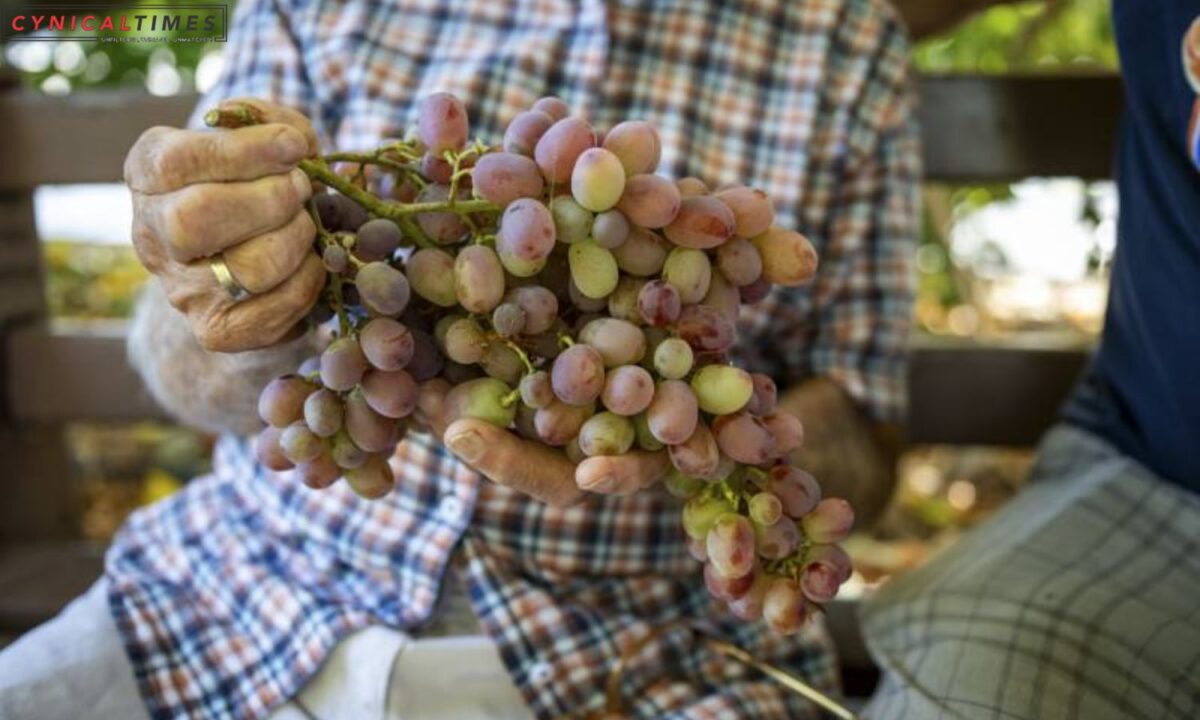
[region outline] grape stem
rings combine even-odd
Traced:
[[[515,343],[505,338],[502,342],[511,349],[521,360],[528,375],[536,371],[527,353]]]
[[[500,405],[505,408],[511,407],[514,404],[520,400],[520,393],[519,389],[514,389],[500,399]]]
[[[351,327],[351,321],[345,307],[342,285],[342,275],[329,271],[331,303],[337,315],[341,336],[349,335]],[[311,197],[307,206],[317,231],[319,241],[323,247],[339,244],[336,237],[324,228],[314,201]],[[347,254],[353,260],[353,255]]]

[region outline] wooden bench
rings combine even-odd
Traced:
[[[158,98],[121,92],[83,93],[57,98],[0,87],[0,137],[5,138],[6,157],[0,167],[0,449],[6,484],[0,516],[0,642],[51,616],[99,574],[102,560],[97,548],[77,543],[80,503],[62,440],[62,425],[75,420],[125,421],[164,417],[125,360],[124,325],[79,326],[46,322],[39,245],[32,210],[32,190],[40,184],[118,182],[125,152],[144,128],[157,124],[181,125],[197,100],[193,97]],[[984,77],[925,77],[920,91],[927,179],[947,183],[1008,181],[1033,176],[1067,175],[1093,179],[1109,177],[1122,91],[1116,76]],[[1083,364],[1086,355],[1076,348],[990,347],[961,342],[916,345],[910,374],[911,408],[909,442],[1028,446],[1053,422],[1056,410]],[[871,668],[849,605],[837,604],[829,613],[847,670],[870,680]]]

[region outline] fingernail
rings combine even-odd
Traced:
[[[308,144],[306,139],[299,131],[288,129],[279,135],[277,147],[283,161],[289,163],[295,162],[305,157],[308,152]]]
[[[613,474],[606,474],[595,481],[583,487],[583,489],[598,492],[610,492],[616,489],[617,479]]]
[[[474,431],[463,431],[449,438],[447,444],[454,453],[461,459],[469,463],[477,462],[483,456],[484,450],[483,441],[479,434]]]
[[[308,177],[302,169],[296,168],[291,173],[291,179],[301,202],[308,200],[312,193],[311,183]]]

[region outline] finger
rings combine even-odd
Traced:
[[[452,423],[445,432],[444,439],[448,448],[463,460],[494,482],[520,491],[550,505],[564,507],[577,501],[582,495],[573,480],[574,466],[563,454],[546,446],[524,441],[505,430],[480,420],[464,419]]]
[[[444,437],[446,429],[446,421],[444,408],[445,398],[451,387],[448,381],[441,378],[435,378],[421,384],[418,389],[418,398],[417,411],[414,419],[433,433],[438,438]]]
[[[285,225],[292,220],[311,195],[311,185],[303,171],[296,169],[285,175],[277,175],[241,183],[207,183],[188,186],[167,195],[146,197],[140,205],[142,213],[140,220],[165,248],[168,255],[176,261],[187,262],[216,253]]]
[[[226,131],[190,130],[156,127],[144,132],[127,156],[125,167],[125,180],[132,190],[147,194],[168,193],[196,183],[247,181],[288,172],[302,159],[311,154],[310,142],[302,131],[288,124],[274,123]]]
[[[299,210],[287,225],[226,249],[222,255],[232,276],[244,289],[253,294],[260,294],[273,289],[295,273],[300,264],[311,254],[316,231],[312,218],[306,210]],[[198,261],[210,272],[207,261]]]
[[[202,347],[210,351],[235,352],[271,346],[283,339],[307,314],[318,297],[325,284],[326,274],[320,259],[314,254],[309,254],[293,276],[269,292],[251,297],[239,303],[234,303],[223,298],[200,308],[181,308],[188,315],[194,334]]]
[[[304,136],[308,144],[308,155],[312,156],[320,153],[320,145],[316,133],[309,118],[297,110],[257,98],[242,97],[230,99],[219,103],[218,108],[227,108],[237,105],[249,105],[257,110],[264,124],[276,123],[288,125],[301,132]]]
[[[577,466],[575,473],[576,483],[581,489],[592,492],[620,495],[634,493],[658,482],[666,475],[670,468],[670,462],[666,451],[651,452],[636,451],[624,455],[616,456],[595,456],[586,459]]]

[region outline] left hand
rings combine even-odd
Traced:
[[[421,385],[417,419],[443,440],[454,454],[494,482],[515,489],[551,506],[566,507],[581,500],[585,491],[607,494],[630,494],[658,482],[669,471],[670,463],[665,452],[634,451],[620,456],[598,456],[589,458],[576,466],[558,449],[523,439],[504,429],[481,420],[463,419],[448,423],[444,413],[444,397],[451,387],[445,380],[435,379]]]

